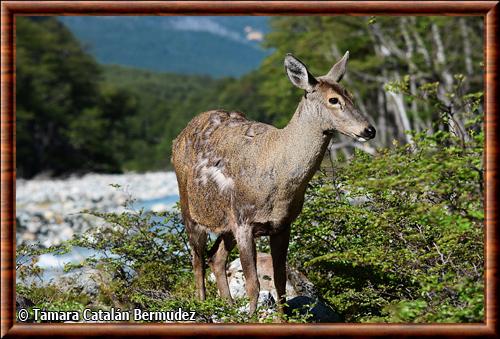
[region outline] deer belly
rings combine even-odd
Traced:
[[[257,211],[254,226],[254,234],[259,235],[272,235],[280,232],[291,224],[297,217],[301,211],[303,203],[303,198],[284,199],[275,199],[272,204],[263,205],[261,209]]]
[[[300,213],[302,209],[304,198],[299,196],[289,200],[281,204],[278,203],[275,210],[275,220],[280,223],[290,224],[297,218]]]

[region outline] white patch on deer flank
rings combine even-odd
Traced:
[[[236,112],[230,112],[229,116],[232,118],[242,117],[240,116],[242,115]]]
[[[220,124],[221,122],[220,118],[218,116],[214,116],[213,118],[212,116],[211,122],[216,126]]]
[[[205,166],[208,162],[208,159],[206,158],[204,158],[199,160],[196,166],[196,169],[200,169],[200,168]]]
[[[202,182],[206,183],[206,180],[209,179],[213,180],[218,186],[220,191],[223,192],[234,187],[234,182],[232,178],[226,176],[219,167],[212,166],[206,167],[206,166],[201,169],[200,173]]]

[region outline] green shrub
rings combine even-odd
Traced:
[[[396,145],[389,149],[380,149],[376,157],[359,152],[348,162],[334,164],[334,176],[319,175],[310,183],[302,214],[292,226],[292,235],[288,257],[290,265],[304,272],[315,285],[321,298],[335,308],[346,322],[479,322],[484,320],[483,194],[482,133],[475,134],[471,141],[464,145],[448,133],[440,132],[430,135],[423,133],[413,134],[413,145]],[[272,321],[277,316],[272,314],[249,317],[244,309],[245,299],[237,300],[234,306],[219,298],[214,282],[207,282],[207,299],[204,303],[195,299],[195,288],[186,236],[177,210],[161,213],[127,210],[122,213],[104,213],[86,210],[104,223],[60,246],[48,249],[23,246],[18,247],[19,263],[17,293],[33,301],[35,306],[58,310],[90,308],[107,309],[114,307],[125,309],[139,308],[150,311],[182,309],[195,311],[199,322],[225,322]],[[70,264],[65,267],[66,271],[89,268],[98,273],[98,296],[88,296],[69,282],[66,286],[51,284],[42,287],[27,279],[42,274],[36,263],[36,256],[45,253],[65,254],[73,245],[95,250],[96,254],[78,265]],[[284,318],[291,322],[307,322],[308,314]],[[259,241],[259,248],[268,248],[266,241]]]
[[[125,204],[126,210],[120,213],[112,212],[84,211],[96,217],[96,225],[86,232],[59,246],[44,249],[39,246],[18,246],[18,275],[17,294],[27,298],[34,304],[30,310],[35,307],[55,311],[73,310],[78,311],[88,308],[96,310],[114,307],[123,310],[138,308],[144,311],[166,311],[181,308],[186,311],[195,311],[197,322],[272,322],[278,316],[263,309],[250,318],[245,306],[248,302],[247,298],[237,299],[233,305],[219,297],[215,283],[207,279],[207,301],[201,302],[195,298],[195,289],[186,234],[177,209],[161,213],[147,212],[142,209],[132,210],[134,199],[129,199]],[[73,246],[94,250],[94,254],[77,264],[65,264],[64,271],[77,273],[82,269],[92,272],[92,278],[97,284],[97,295],[88,295],[77,275],[64,280],[64,284],[53,282],[39,284],[43,270],[36,265],[38,256],[45,253],[51,253],[57,255],[68,253]],[[290,321],[302,322],[304,317],[297,315],[290,317]]]
[[[475,135],[472,141],[463,146],[450,134],[441,131],[431,135],[425,133],[413,134],[414,144],[379,150],[375,157],[358,151],[350,162],[335,165],[333,177],[321,175],[313,180],[307,193],[303,212],[292,227],[292,237],[289,253],[290,264],[304,270],[325,299],[342,314],[347,322],[479,322],[484,320],[483,276],[484,272],[483,241],[484,230],[482,145],[484,140],[482,134]]]

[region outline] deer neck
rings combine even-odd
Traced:
[[[279,145],[277,145],[278,154],[275,158],[278,166],[287,174],[287,178],[293,182],[299,184],[306,184],[312,177],[319,167],[327,147],[331,138],[331,134],[325,133],[319,112],[320,107],[303,98],[298,106],[296,111],[287,126],[279,131]]]

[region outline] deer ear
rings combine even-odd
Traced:
[[[317,83],[317,81],[308,71],[306,66],[299,60],[292,55],[293,54],[288,53],[285,58],[284,63],[285,68],[288,76],[291,82],[297,87],[305,90],[310,93],[313,89],[313,88]]]
[[[344,75],[346,71],[346,68],[349,57],[349,51],[347,51],[344,55],[331,69],[325,76],[325,77],[330,79],[336,82],[340,82]]]

